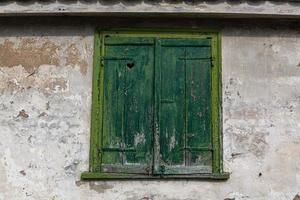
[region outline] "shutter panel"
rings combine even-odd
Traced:
[[[155,156],[155,174],[181,174],[212,173],[212,155],[211,132],[211,53],[210,40],[206,39],[162,39],[158,41],[159,47],[156,54],[159,58],[157,69],[160,73],[160,84],[155,86],[160,88],[156,90],[156,108],[159,113],[157,118],[158,126],[156,133],[158,144],[155,149],[159,152],[159,156]]]
[[[153,93],[154,49],[154,41],[150,38],[127,38],[109,37],[104,40],[105,46],[104,55],[104,86],[103,119],[103,127],[102,144],[100,149],[101,157],[101,172],[107,172],[147,174],[151,172],[152,154],[152,150],[153,125]]]

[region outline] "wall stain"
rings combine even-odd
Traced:
[[[233,159],[234,159],[244,154],[239,152],[237,153],[231,153],[232,160]]]
[[[75,172],[80,162],[79,160],[74,160],[73,162],[65,167],[64,167],[66,174],[71,175],[75,174]]]
[[[243,154],[250,153],[251,153],[258,158],[263,158],[266,151],[269,145],[266,140],[267,137],[270,133],[266,131],[255,130],[257,128],[250,126],[246,127],[230,127],[225,130],[228,133],[232,134],[232,136],[235,142],[236,146],[239,150],[238,155],[233,154],[232,156],[231,154],[231,159],[233,159]]]
[[[39,118],[42,117],[49,115],[45,112],[43,112],[38,115]]]
[[[21,174],[24,176],[26,176],[26,174],[25,170],[21,170],[20,173]]]
[[[29,116],[26,112],[25,110],[21,110],[20,112],[19,110],[19,113],[17,117],[26,118],[30,117]]]
[[[294,200],[300,200],[300,195],[298,194],[297,193],[293,199]]]
[[[84,185],[86,182],[79,180],[77,181],[75,181],[75,185],[79,187],[82,185]]]
[[[77,49],[75,44],[71,44],[66,50],[66,56],[67,54],[66,61],[66,65],[76,66],[77,64],[80,68],[80,72],[85,75],[87,74],[87,65],[88,65],[86,61],[82,59],[79,59],[81,55],[81,54],[78,49]]]
[[[60,48],[60,47],[52,42],[48,41],[43,42],[35,39],[22,39],[19,45],[17,45],[13,42],[6,39],[3,44],[0,44],[0,67],[12,67],[22,65],[27,72],[31,74],[40,66],[44,64],[55,65],[59,65],[59,61],[58,57],[57,52]]]
[[[153,200],[153,198],[149,197],[143,197],[143,198],[139,200]]]
[[[112,189],[113,187],[113,186],[106,183],[99,183],[91,182],[89,183],[90,189],[91,189],[97,192],[98,193],[103,193],[106,191],[104,190]]]
[[[50,104],[49,100],[46,104],[46,110],[49,110],[50,108]]]

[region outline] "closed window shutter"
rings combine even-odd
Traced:
[[[104,41],[105,45],[103,61],[104,61],[104,80],[103,125],[103,133],[101,137],[102,144],[100,149],[101,159],[101,171],[104,172],[147,174],[151,173],[152,161],[153,115],[153,105],[154,99],[153,95],[154,59],[154,40],[150,38],[129,38],[107,37]]]
[[[171,175],[212,173],[213,152],[212,147],[211,70],[212,66],[211,43],[210,39],[165,39],[122,37],[105,37],[104,42],[104,50],[102,59],[104,63],[103,108],[103,125],[99,148],[101,168],[101,172],[142,174]]]
[[[155,174],[187,174],[208,173],[212,173],[212,159],[211,124],[211,45],[209,39],[162,39],[157,41],[156,59],[159,59],[157,68],[160,77],[158,81],[156,92],[156,112],[158,112],[156,120],[158,121],[156,136],[159,144],[156,145],[156,151],[159,155],[155,157]]]

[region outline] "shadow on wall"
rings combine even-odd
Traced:
[[[282,38],[286,37],[299,36],[300,32],[300,20],[260,19],[227,19],[213,18],[207,19],[186,17],[184,18],[180,16],[174,17],[164,17],[161,15],[158,17],[120,17],[114,16],[110,17],[100,16],[87,17],[81,16],[61,16],[51,17],[47,16],[33,17],[18,17],[0,18],[0,37],[22,37],[65,36],[93,36],[97,27],[106,30],[112,28],[150,28],[148,27],[159,29],[165,28],[188,29],[192,28],[217,30],[221,31],[223,36],[232,36],[239,35],[239,37],[278,36]]]
[[[214,4],[226,3],[232,5],[237,5],[242,3],[246,3],[250,5],[257,6],[264,4],[265,4],[266,0],[206,0],[208,1],[200,0],[143,0],[145,1],[139,0],[2,0],[0,4],[0,6],[10,4],[15,2],[19,5],[24,5],[22,6],[30,5],[36,3],[38,3],[46,5],[57,2],[59,3],[68,5],[69,4],[74,4],[78,3],[87,4],[94,4],[99,2],[100,3],[104,5],[112,5],[120,3],[122,3],[129,6],[132,5],[141,4],[139,3],[144,2],[148,4],[155,4],[163,2],[166,3],[175,4],[184,3],[192,5],[195,5],[203,3],[215,5]],[[278,5],[288,3],[296,6],[300,6],[300,1],[298,0],[281,0],[283,1],[270,0],[271,3]]]

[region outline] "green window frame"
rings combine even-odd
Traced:
[[[95,34],[93,74],[92,112],[90,148],[90,164],[89,171],[81,174],[82,180],[109,179],[215,179],[224,180],[229,178],[229,174],[223,171],[222,154],[222,131],[221,50],[221,41],[219,32],[215,31],[191,30],[130,30],[111,30],[105,31],[97,30]],[[147,133],[142,139],[148,141],[142,146],[134,145],[134,138],[121,139],[128,141],[122,143],[121,148],[118,139],[124,137],[124,123],[128,132],[137,132],[141,129]],[[168,134],[168,129],[173,128],[178,141],[177,133],[181,134],[179,143],[171,153],[163,150],[169,148],[163,144],[171,139]],[[126,88],[129,84],[134,90],[126,89],[126,93],[135,97],[141,96],[135,104],[130,100],[113,88]],[[192,89],[195,95],[206,96],[203,100],[193,101],[185,94]],[[206,130],[208,137],[197,137],[197,132]],[[139,110],[139,115],[127,114],[134,108]],[[198,88],[192,88],[188,81],[192,78]],[[110,81],[118,74],[125,77],[127,72],[126,78],[115,78],[119,81]],[[134,72],[127,73],[135,65],[140,67]],[[204,113],[205,119],[197,117],[196,112]],[[178,118],[185,122],[178,123]],[[176,78],[176,84],[171,82]],[[137,107],[144,105],[143,109]],[[199,157],[203,160],[196,161]],[[194,138],[188,140],[189,136]],[[200,65],[204,67],[194,67]]]

